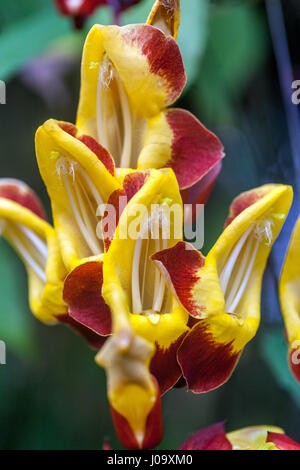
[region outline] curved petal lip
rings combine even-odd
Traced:
[[[45,212],[43,207],[38,197],[31,188],[21,181],[16,179],[10,178],[0,178],[0,197],[11,200],[15,202],[28,209],[39,217],[45,220],[46,218]]]
[[[195,393],[204,393],[213,390],[226,382],[232,374],[239,359],[241,352],[235,352],[230,344],[217,343],[212,335],[203,321],[199,320],[189,333],[185,337],[178,351],[178,361],[181,367],[189,389]]]
[[[232,450],[232,446],[230,442],[227,438],[224,426],[224,423],[218,423],[200,430],[187,439],[179,448],[179,450]]]
[[[64,291],[64,301],[68,304],[70,317],[76,321],[100,335],[105,336],[111,334],[112,327],[111,314],[109,308],[104,301],[101,292],[103,282],[102,263],[97,261],[90,261],[80,265],[71,272],[65,280]]]

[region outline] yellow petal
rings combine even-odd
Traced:
[[[56,318],[67,313],[67,308],[62,298],[63,282],[66,272],[61,258],[55,233],[52,227],[46,222],[28,209],[13,201],[4,198],[0,198],[0,219],[2,227],[2,235],[8,240],[18,253],[24,262],[28,274],[29,292],[29,301],[31,309],[35,316],[40,320],[46,323],[56,323]]]
[[[184,308],[180,306],[166,284],[164,279],[154,264],[149,258],[155,252],[173,246],[182,236],[182,220],[170,217],[171,221],[168,239],[162,240],[161,236],[160,216],[153,212],[151,218],[151,210],[158,207],[177,208],[177,213],[182,216],[182,204],[176,179],[172,170],[152,170],[143,186],[130,200],[122,214],[113,239],[107,252],[104,256],[103,269],[103,296],[107,304],[117,313],[121,309],[125,309],[131,320],[135,333],[152,342],[156,341],[163,347],[167,347],[188,329],[187,324],[188,314]],[[160,230],[159,238],[142,238],[143,227],[147,231],[150,218],[154,223],[154,228]],[[137,232],[132,231],[134,227],[138,228]]]
[[[280,428],[273,426],[265,426],[255,426],[243,428],[239,430],[225,434],[233,446],[233,450],[273,450],[278,449],[271,443],[266,443],[268,432],[284,434],[284,431]]]
[[[103,244],[98,229],[99,220],[97,213],[99,206],[106,203],[111,193],[120,187],[116,179],[88,146],[64,130],[61,123],[54,120],[49,120],[38,129],[36,136],[36,149],[39,168],[51,200],[54,223],[64,262],[69,271],[79,264],[82,258],[100,255],[103,251]]]

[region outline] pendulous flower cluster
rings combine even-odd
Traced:
[[[37,163],[51,201],[54,228],[49,224],[37,196],[22,182],[11,179],[0,180],[0,230],[24,261],[28,273],[30,306],[35,317],[48,324],[65,323],[85,337],[91,347],[97,349],[96,362],[106,369],[108,393],[113,421],[121,444],[130,449],[155,447],[162,440],[161,396],[176,385],[185,384],[195,393],[207,392],[220,386],[229,379],[247,343],[255,336],[260,320],[260,294],[263,274],[271,248],[282,227],[292,201],[292,187],[279,184],[268,184],[241,194],[232,202],[224,229],[206,257],[183,239],[183,223],[191,223],[197,212],[193,209],[188,218],[184,217],[183,205],[205,203],[221,167],[224,152],[220,140],[187,111],[170,107],[180,96],[186,81],[183,63],[176,40],[180,17],[179,0],[157,0],[146,23],[121,27],[95,25],[88,34],[83,51],[80,96],[76,124],[49,119],[36,132]],[[281,282],[281,297],[290,343],[299,340],[299,290],[290,283],[299,283],[299,274],[288,258],[299,255],[299,238],[296,234],[292,241]],[[291,308],[284,298],[295,299]],[[131,235],[133,225],[138,236]],[[299,379],[299,367],[294,370]]]

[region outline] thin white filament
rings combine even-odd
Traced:
[[[244,292],[247,284],[250,277],[255,260],[259,245],[259,241],[257,240],[254,247],[253,251],[251,255],[251,259],[246,272],[244,276],[238,292],[233,301],[230,307],[230,312],[232,312],[232,314],[239,303]]]
[[[16,224],[21,231],[30,241],[37,249],[40,255],[41,255],[45,262],[46,262],[48,255],[48,251],[47,244],[37,235],[31,230],[24,226],[20,224]]]
[[[94,255],[97,255],[99,252],[99,248],[95,246],[94,241],[86,227],[83,222],[82,217],[78,209],[77,204],[73,195],[72,190],[69,184],[68,177],[64,174],[63,177],[64,182],[68,195],[72,210],[75,217],[75,219],[80,230],[86,242]]]
[[[161,310],[164,297],[166,284],[165,285],[165,280],[162,274],[160,272],[160,278],[158,291],[155,300],[154,298],[153,309],[155,311],[160,312]],[[165,239],[163,239],[163,249],[166,249],[167,247],[167,240]],[[156,266],[156,270],[158,271],[158,269]]]
[[[140,232],[138,239],[136,240],[133,259],[132,274],[132,306],[133,314],[140,314],[142,311],[142,307],[140,287],[139,276],[139,271],[140,259],[143,239],[142,241],[142,235]]]
[[[101,248],[100,248],[98,240],[95,235],[96,231],[95,227],[92,226],[91,221],[86,209],[86,204],[84,203],[89,201],[85,197],[86,201],[83,201],[80,190],[77,185],[74,185],[75,192],[77,200],[78,201],[82,219],[83,219],[84,224],[86,229],[89,234],[89,245],[92,251],[95,255],[99,253],[100,252],[101,254]],[[83,194],[85,194],[84,191]]]
[[[127,96],[123,86],[120,79],[118,77],[117,81],[120,99],[123,118],[124,134],[122,156],[121,154],[120,165],[121,168],[129,168],[130,164],[132,145],[132,118]]]
[[[35,261],[22,242],[18,237],[13,231],[14,230],[8,230],[9,236],[13,244],[17,250],[24,261],[26,263],[27,263],[40,279],[42,282],[46,283],[46,275],[44,269]]]
[[[93,183],[86,173],[84,169],[80,168],[79,169],[80,173],[84,179],[87,184],[89,188],[92,193],[93,197],[94,197],[96,202],[97,202],[98,206],[103,204],[103,201],[98,191]]]
[[[226,261],[222,271],[220,275],[220,282],[221,286],[224,296],[225,296],[227,288],[231,275],[233,269],[239,255],[243,247],[245,242],[249,235],[252,229],[251,225],[248,229],[239,240],[236,244],[234,248],[231,252],[227,260]]]
[[[252,244],[252,239],[250,238],[247,243],[245,248],[245,252],[243,253],[242,258],[239,263],[238,266],[238,270],[234,277],[234,281],[230,287],[230,292],[226,299],[226,305],[225,307],[226,311],[230,311],[232,303],[233,303],[238,291],[240,285],[247,269],[247,265],[249,261],[251,248]],[[234,312],[229,312],[232,313]]]

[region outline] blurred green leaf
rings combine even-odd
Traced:
[[[19,69],[31,59],[43,52],[52,41],[65,33],[70,31],[70,23],[68,19],[64,18],[57,14],[56,10],[52,7],[40,9],[32,15],[14,22],[2,30],[0,37],[0,55],[1,59],[0,70],[0,76],[1,80],[6,80],[16,73]]]
[[[298,405],[300,405],[300,387],[296,380],[293,376],[288,366],[287,357],[287,353],[288,349],[285,341],[283,328],[277,328],[265,332],[262,338],[260,346],[264,359],[273,373],[279,385],[286,390]]]
[[[265,21],[261,11],[257,4],[245,3],[220,6],[212,8],[209,26],[209,35],[206,49],[199,73],[197,84],[194,91],[194,95],[199,105],[211,121],[218,122],[228,122],[232,118],[234,105],[266,58],[269,42]]]
[[[43,5],[49,4],[53,1],[51,0],[34,0],[20,0],[16,1],[6,0],[1,0],[0,5],[0,27],[1,29],[19,19],[23,19],[28,16],[39,10],[45,6]]]
[[[0,240],[0,306],[0,315],[1,319],[0,326],[0,339],[6,342],[7,349],[22,357],[30,355],[33,353],[35,346],[35,340],[33,330],[33,320],[28,305],[28,298],[23,267],[20,260],[17,259],[16,255],[10,247],[4,240]]]

